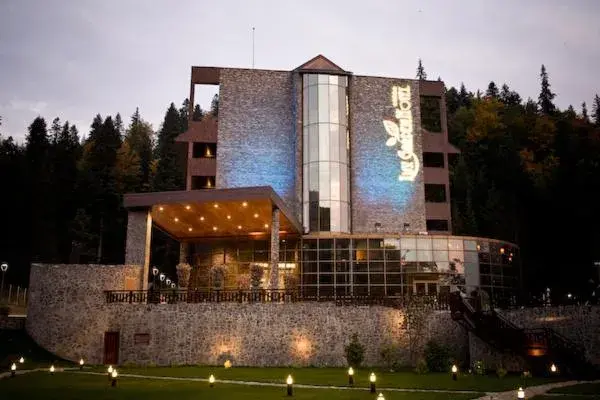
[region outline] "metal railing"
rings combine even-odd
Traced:
[[[309,302],[332,302],[339,306],[348,305],[377,305],[397,308],[412,307],[422,307],[437,310],[449,310],[448,296],[407,296],[399,297],[371,296],[367,295],[361,296],[344,295],[340,296],[329,295],[325,296],[304,296],[301,291],[281,289],[273,290],[261,289],[257,290],[194,290],[184,291],[180,290],[142,291],[104,291],[106,303],[146,303],[163,304],[186,303],[219,303],[223,302],[252,303],[269,303],[273,302],[280,303]]]
[[[0,305],[4,305],[25,306],[27,303],[27,288],[23,288],[19,286],[9,284],[4,286],[0,292]]]

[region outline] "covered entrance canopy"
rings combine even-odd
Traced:
[[[269,235],[271,246],[271,283],[276,286],[279,252],[279,234],[301,234],[302,228],[300,223],[270,186],[256,187],[162,192],[126,194],[124,198],[124,207],[128,209],[128,221],[126,251],[126,264],[144,265],[144,273],[140,287],[145,290],[147,286],[150,255],[150,238],[152,225],[157,226],[182,243],[189,242],[202,238],[211,238],[237,236]]]

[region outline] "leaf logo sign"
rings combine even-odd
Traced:
[[[417,156],[414,152],[413,119],[411,110],[412,106],[410,85],[403,86],[392,86],[392,103],[395,109],[395,116],[398,122],[387,120],[383,120],[383,124],[389,137],[386,141],[386,146],[391,147],[399,145],[399,150],[397,150],[397,154],[400,159],[400,163],[401,171],[398,177],[399,181],[414,181],[419,170],[419,161]]]

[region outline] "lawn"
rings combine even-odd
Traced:
[[[75,372],[63,372],[52,375],[41,372],[36,372],[11,378],[0,380],[0,392],[3,398],[11,399],[46,400],[107,400],[128,399],[163,400],[167,398],[174,398],[178,400],[205,399],[226,400],[238,398],[264,400],[288,398],[284,387],[270,387],[218,384],[212,389],[204,382],[190,382],[127,378],[119,379],[117,387],[111,387],[105,376],[82,374]],[[295,388],[293,398],[301,400],[310,399],[355,400],[374,400],[375,396],[366,390],[311,389]],[[464,400],[476,398],[481,394],[416,393],[415,393],[388,392],[384,394],[388,400],[438,400],[447,399]]]
[[[149,368],[129,367],[119,367],[119,373],[153,376],[208,378],[210,374],[214,374],[217,380],[231,380],[261,382],[283,383],[288,374],[292,375],[296,383],[301,384],[336,386],[346,386],[348,382],[347,371],[341,368],[262,368],[234,367],[227,369],[220,367],[198,366],[190,367],[153,367]],[[460,375],[457,381],[453,381],[450,374],[438,373],[431,373],[420,375],[411,371],[397,372],[392,373],[376,370],[377,382],[377,387],[417,389],[466,390],[485,392],[496,392],[516,389],[520,386],[532,386],[559,380],[559,378],[529,378],[525,384],[519,375],[508,375],[501,379],[494,375],[477,376],[468,374]],[[355,387],[368,387],[369,383],[368,379],[371,369],[355,370]],[[96,367],[96,371],[105,371],[104,367]]]

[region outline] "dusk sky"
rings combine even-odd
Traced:
[[[315,0],[231,1],[85,0],[0,0],[0,134],[22,141],[28,126],[37,115],[45,117],[49,125],[55,116],[77,125],[82,135],[87,135],[93,116],[121,113],[126,123],[138,105],[142,116],[158,130],[169,102],[180,104],[189,93],[190,65],[251,68],[252,58],[252,26],[256,27],[255,68],[290,70],[320,53],[354,74],[414,78],[418,57],[422,58],[429,79],[443,78],[447,86],[465,84],[469,90],[485,89],[491,79],[500,86],[505,82],[525,98],[538,96],[540,65],[546,65],[558,107],[565,108],[571,103],[579,113],[582,101],[586,101],[590,110],[594,93],[600,93],[600,1],[596,0],[463,0],[408,1],[404,0],[333,1]],[[199,100],[202,108],[209,108],[211,94],[207,89]]]

